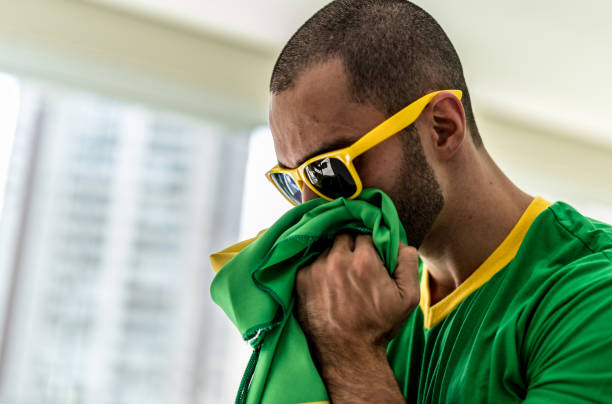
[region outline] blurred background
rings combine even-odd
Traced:
[[[41,404],[232,403],[251,350],[208,296],[212,276],[208,254],[266,228],[290,206],[262,176],[276,162],[267,123],[268,81],[276,55],[295,29],[327,1],[269,0],[19,0],[0,0],[0,403]],[[478,124],[489,151],[514,181],[532,194],[570,202],[586,214],[612,223],[612,97],[611,2],[603,0],[578,3],[548,0],[501,2],[416,0],[440,22],[459,50],[472,94]]]

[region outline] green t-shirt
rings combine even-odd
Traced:
[[[583,216],[567,204],[557,203],[551,206],[540,198],[536,198],[506,239],[482,265],[452,293],[433,306],[429,305],[428,275],[426,267],[421,270],[421,308],[414,311],[400,332],[389,346],[388,357],[404,396],[412,403],[612,403],[612,227]]]

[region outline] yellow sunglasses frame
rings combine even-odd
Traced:
[[[318,155],[309,159],[295,169],[283,169],[277,165],[264,174],[268,179],[291,204],[296,205],[280,188],[272,178],[273,174],[281,173],[289,175],[296,183],[301,190],[304,183],[318,196],[329,201],[334,200],[320,193],[306,178],[304,170],[307,166],[315,161],[327,158],[334,158],[341,161],[347,168],[356,185],[356,192],[346,199],[354,199],[360,194],[363,188],[361,180],[352,162],[355,158],[412,124],[419,117],[423,110],[437,94],[445,92],[451,93],[461,100],[462,96],[462,90],[442,90],[429,93],[413,102],[384,121],[364,135],[351,145],[347,147]]]

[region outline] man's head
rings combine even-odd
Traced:
[[[416,123],[355,159],[355,166],[365,186],[380,188],[390,195],[395,203],[412,245],[419,246],[444,206],[444,179],[437,178],[431,160],[450,157],[463,141],[463,133],[470,133],[474,145],[480,147],[482,143],[472,113],[469,95],[458,56],[444,32],[431,16],[413,4],[402,0],[336,0],[319,11],[294,34],[281,53],[273,70],[270,87],[271,93],[270,122],[279,163],[292,169],[315,154],[347,146],[384,120],[410,103],[431,91],[447,89],[460,89],[464,94],[461,103],[447,93],[437,96]],[[435,149],[439,146],[450,150],[442,151],[442,155],[423,147],[423,140]],[[316,197],[307,189],[303,189],[304,200]],[[449,137],[458,132],[462,134],[448,142]]]

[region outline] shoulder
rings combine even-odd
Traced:
[[[568,204],[561,202],[557,202],[550,207],[549,210],[555,221],[561,229],[565,231],[571,237],[579,240],[587,251],[596,252],[602,251],[610,257],[610,251],[612,251],[612,225],[585,216]]]
[[[526,347],[534,355],[544,354],[547,347],[561,346],[601,338],[612,338],[612,330],[609,326],[612,322],[612,226],[584,216],[568,204],[557,202],[546,210],[537,218],[524,241],[526,245],[521,247],[515,263],[516,281],[522,283],[521,289],[528,289],[528,293],[523,293],[522,314],[527,318],[529,326],[525,329]]]
[[[612,302],[612,226],[584,216],[568,204],[561,202],[557,202],[548,208],[534,224],[534,231],[526,249],[531,260],[533,273],[529,274],[542,286],[541,303],[569,303],[574,299],[579,299],[583,302],[595,300],[603,300]]]
[[[557,236],[560,240],[554,251],[549,255],[554,259],[562,258],[558,261],[560,281],[558,287],[561,293],[564,289],[571,294],[580,295],[587,291],[591,294],[589,300],[600,294],[597,299],[612,300],[612,226],[608,224],[584,216],[571,206],[562,202],[557,202],[549,209],[556,228]]]
[[[559,281],[562,277],[566,281],[576,278],[580,281],[584,281],[584,277],[595,276],[612,276],[612,226],[584,216],[568,204],[561,202],[557,202],[541,213],[532,224],[514,260],[514,264],[521,268],[529,268],[528,276],[533,280],[542,281]]]

